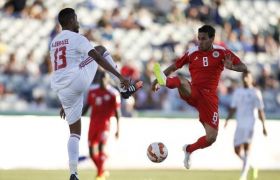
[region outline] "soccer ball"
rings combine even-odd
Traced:
[[[167,158],[168,154],[168,151],[166,147],[163,143],[159,142],[153,142],[155,143],[151,143],[148,147],[147,151],[147,155],[150,160],[155,163],[159,163],[163,161]]]

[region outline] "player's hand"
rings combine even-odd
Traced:
[[[127,89],[129,86],[130,85],[130,81],[121,76],[120,79],[120,84],[122,88]]]
[[[224,126],[224,128],[226,128],[228,123],[228,120],[226,120]]]
[[[233,68],[233,64],[231,58],[231,54],[226,54],[225,57],[224,61],[223,59],[224,66],[228,69],[232,69]]]
[[[60,112],[60,117],[63,119],[65,119],[65,115],[66,117],[63,107],[61,107]]]
[[[267,136],[267,132],[266,128],[263,128],[263,132],[264,136]]]
[[[118,130],[115,134],[115,138],[118,139],[119,138],[119,134]]]
[[[152,91],[156,92],[157,91],[159,90],[159,85],[157,81],[158,80],[154,80],[152,83]]]

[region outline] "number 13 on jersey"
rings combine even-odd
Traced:
[[[56,48],[54,55],[55,60],[54,61],[54,67],[55,65],[54,69],[57,70],[61,69],[66,67],[67,64],[66,59],[66,46],[61,46],[63,47]]]

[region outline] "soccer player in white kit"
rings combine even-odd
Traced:
[[[234,147],[236,155],[243,161],[243,165],[240,180],[246,180],[248,172],[250,167],[250,163],[248,162],[248,158],[253,135],[254,133],[254,127],[256,119],[261,119],[263,129],[263,133],[266,137],[267,133],[265,123],[265,119],[264,106],[260,90],[256,89],[253,85],[253,79],[252,75],[249,71],[242,74],[242,79],[244,87],[236,89],[233,95],[231,106],[228,116],[226,119],[224,127],[226,127],[229,119],[233,117],[234,113],[236,112],[237,125],[234,138]],[[257,176],[256,169],[254,173],[255,179]]]
[[[58,20],[63,30],[54,38],[50,45],[50,53],[53,70],[51,85],[52,88],[56,93],[62,105],[61,115],[66,117],[70,130],[70,136],[68,142],[68,149],[70,176],[70,180],[78,180],[77,168],[79,153],[79,142],[81,131],[81,118],[84,94],[88,89],[95,75],[98,65],[99,65],[117,77],[120,81],[121,86],[125,89],[122,94],[127,98],[138,89],[133,85],[118,72],[110,61],[111,57],[108,53],[100,54],[91,44],[88,39],[78,33],[79,31],[79,24],[77,20],[77,16],[73,8],[65,8],[58,13]]]

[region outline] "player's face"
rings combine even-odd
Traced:
[[[253,84],[253,78],[252,74],[248,73],[250,74],[245,75],[243,78],[243,82],[246,87],[254,85]]]
[[[200,32],[198,35],[198,41],[199,49],[203,51],[206,51],[211,49],[212,48],[212,44],[214,40],[214,37],[210,38],[209,39],[208,33]]]
[[[79,23],[77,19],[77,15],[75,14],[72,24],[73,26],[73,31],[77,33],[79,32]]]

